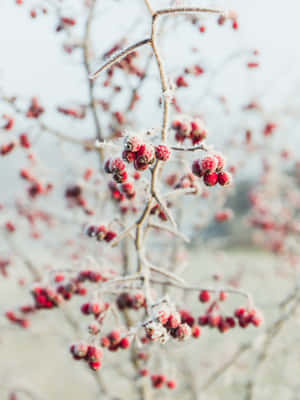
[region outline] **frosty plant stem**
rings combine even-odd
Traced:
[[[159,71],[163,105],[163,114],[161,130],[161,138],[164,145],[167,141],[167,136],[169,117],[170,95],[170,89],[162,58],[159,51],[157,35],[157,29],[159,17],[165,15],[173,15],[189,13],[205,13],[224,14],[223,10],[195,7],[183,7],[157,10],[153,10],[149,0],[145,0],[145,4],[152,18],[151,31],[151,37],[140,41],[126,48],[114,56],[101,66],[94,72],[90,74],[90,79],[93,80],[103,71],[113,66],[135,50],[150,43]],[[152,170],[150,188],[150,196],[140,217],[135,224],[136,233],[135,238],[135,243],[138,256],[138,271],[141,272],[143,267],[147,272],[149,268],[142,264],[142,257],[141,255],[143,242],[142,233],[144,225],[149,215],[155,199],[163,210],[172,224],[175,228],[174,233],[178,235],[176,223],[171,214],[158,194],[157,184],[161,168],[161,161],[157,160]],[[207,147],[203,144],[194,148],[185,149],[174,147],[173,150],[184,151],[189,151],[202,150],[207,151]],[[122,233],[120,238],[116,239],[113,243],[114,246],[129,233],[134,227],[133,225]]]

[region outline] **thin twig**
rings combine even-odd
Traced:
[[[117,54],[108,61],[94,72],[89,75],[89,79],[91,80],[96,79],[99,74],[106,69],[111,67],[129,54],[131,53],[138,48],[147,44],[151,42],[151,39],[147,38],[147,39],[142,40],[128,47]]]

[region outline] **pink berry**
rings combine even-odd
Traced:
[[[210,155],[208,155],[201,160],[201,168],[204,172],[208,172],[210,173],[215,171],[218,165],[218,161],[214,156]]]
[[[156,145],[155,150],[156,158],[159,160],[163,161],[167,161],[169,159],[171,152],[169,148],[165,145],[162,144],[157,146]]]
[[[201,334],[201,328],[197,325],[195,325],[192,329],[192,336],[195,338],[199,338]]]
[[[167,387],[170,389],[175,389],[177,386],[177,382],[173,380],[169,380],[165,383],[167,383]]]
[[[124,144],[125,151],[133,152],[134,153],[139,151],[142,144],[142,140],[139,137],[135,136],[131,136],[133,137],[126,137],[124,143]]]
[[[219,294],[219,300],[221,301],[225,301],[227,299],[228,295],[225,291],[221,291]]]
[[[131,163],[135,160],[136,156],[136,153],[133,152],[128,150],[124,150],[122,154],[122,156],[123,160],[129,163]]]
[[[217,172],[222,170],[225,166],[226,161],[225,160],[224,156],[220,153],[214,153],[213,157],[217,159],[217,165],[216,170]]]

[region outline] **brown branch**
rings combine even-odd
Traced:
[[[146,44],[150,43],[151,39],[148,38],[140,41],[130,46],[123,50],[113,57],[103,65],[94,72],[89,74],[89,80],[93,80],[98,77],[99,74],[106,69],[111,67],[129,54],[131,53],[138,48]]]
[[[196,7],[180,7],[176,8],[173,8],[157,10],[154,15],[169,15],[183,13],[209,13],[220,14],[224,15],[225,14],[224,10],[219,9],[215,9]]]

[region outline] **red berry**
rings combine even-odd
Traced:
[[[159,160],[163,161],[167,161],[169,159],[171,152],[169,148],[165,145],[162,144],[157,146],[156,145],[155,150],[156,158]]]
[[[199,338],[201,334],[201,328],[197,325],[195,325],[192,329],[192,336],[195,338]]]
[[[124,150],[122,154],[123,161],[124,159],[126,162],[131,163],[135,160],[136,157],[136,153],[133,152],[128,150]]]
[[[119,346],[123,349],[128,349],[130,347],[131,343],[128,337],[123,337],[125,338],[122,338],[119,344]]]
[[[176,80],[176,84],[178,88],[181,87],[188,87],[189,85],[183,76],[179,76]]]
[[[90,360],[89,365],[91,369],[96,371],[97,370],[101,367],[101,361],[99,360],[97,361],[91,361]]]
[[[165,383],[167,383],[167,387],[170,389],[175,389],[177,386],[177,382],[173,380],[169,380]]]
[[[140,376],[141,376],[145,377],[149,375],[149,371],[147,369],[143,369],[139,371]]]
[[[131,136],[133,137],[126,137],[124,143],[125,152],[126,151],[132,152],[134,153],[139,151],[141,147],[142,143],[142,141],[139,137],[135,136]]]
[[[218,163],[218,159],[215,157],[211,155],[208,155],[201,160],[201,169],[205,172],[213,172],[217,169]]]
[[[202,290],[199,295],[199,300],[204,303],[208,302],[209,301],[211,296],[210,297],[210,292],[206,290]]]
[[[215,186],[217,184],[218,180],[218,174],[214,172],[210,173],[206,173],[204,176],[204,181],[205,185],[210,186]]]
[[[104,239],[107,242],[111,242],[117,235],[116,233],[112,231],[108,231],[105,236]]]
[[[225,186],[230,185],[232,181],[232,177],[230,173],[226,172],[219,172],[217,178],[218,182],[221,186]]]
[[[225,291],[221,291],[219,295],[219,300],[221,301],[225,301],[226,300],[228,295],[227,294]]]

